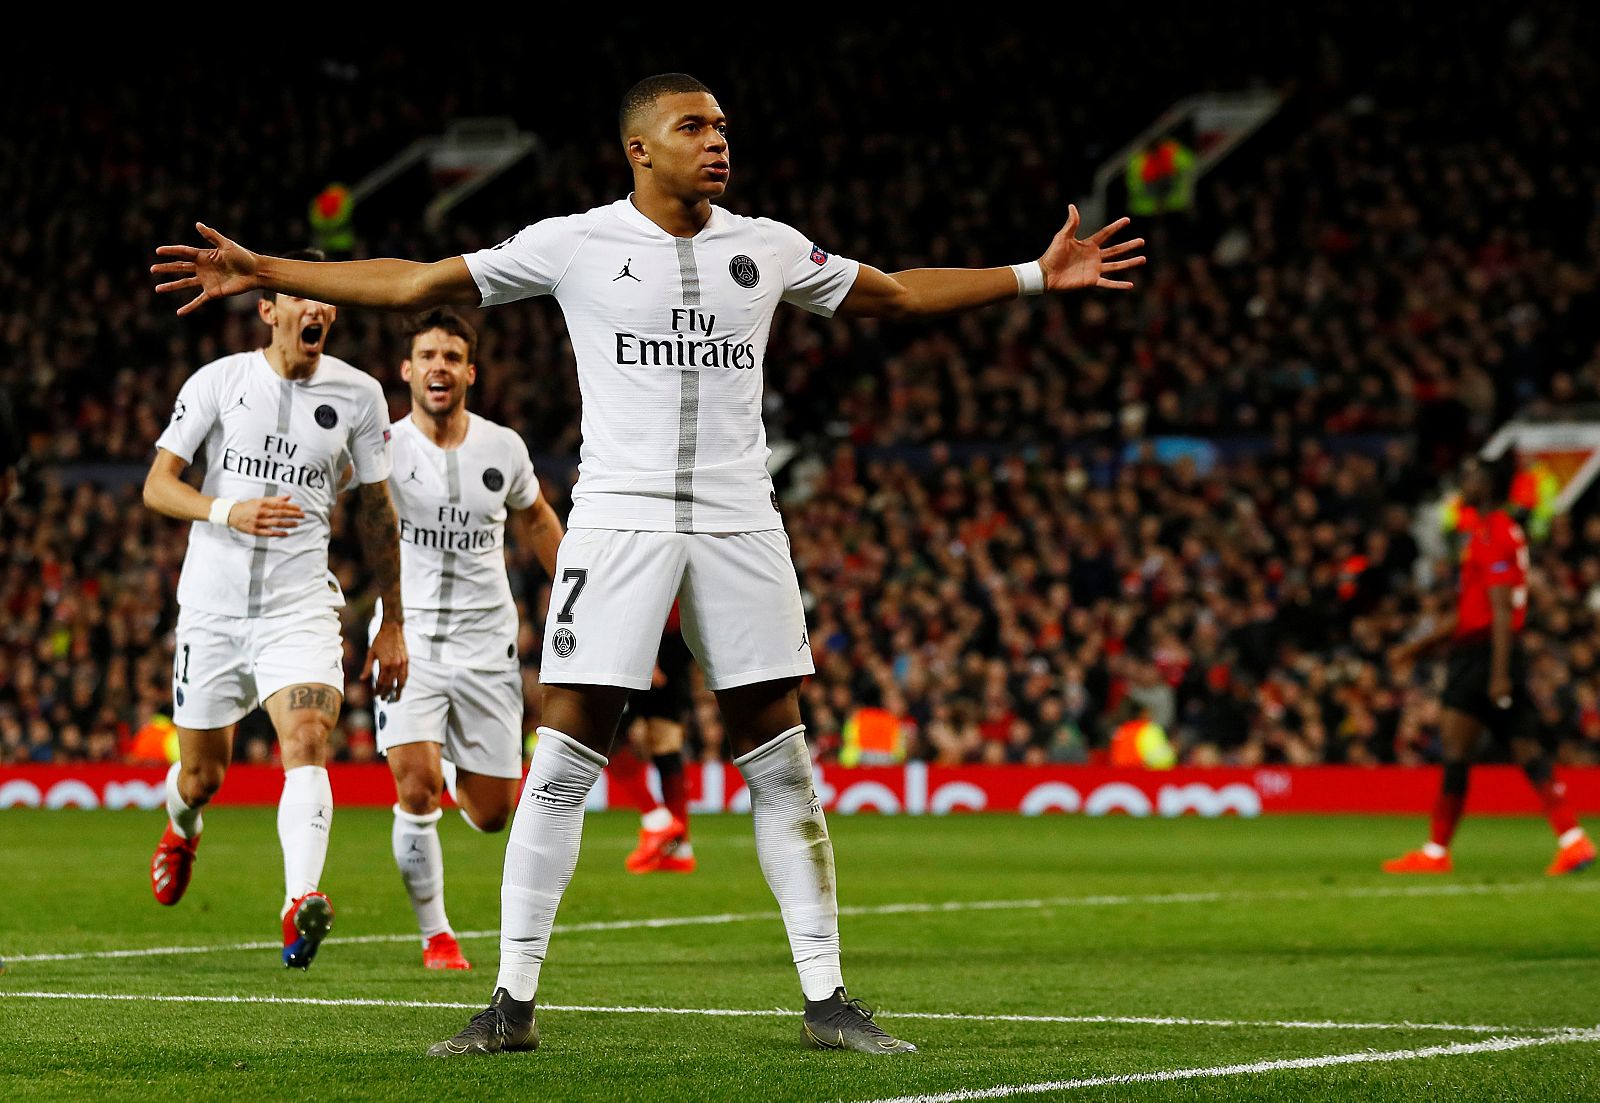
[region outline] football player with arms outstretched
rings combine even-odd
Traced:
[[[918,269],[889,274],[832,253],[782,222],[734,215],[714,202],[727,190],[731,169],[728,119],[709,89],[686,74],[663,74],[639,82],[622,98],[618,137],[634,181],[631,195],[588,212],[536,222],[494,248],[429,264],[385,259],[322,266],[257,255],[204,226],[205,247],[163,246],[158,291],[193,293],[180,314],[220,297],[271,287],[373,309],[413,310],[448,303],[491,306],[549,294],[561,304],[573,345],[583,399],[581,465],[559,558],[542,665],[543,723],[510,835],[504,874],[500,972],[489,1008],[429,1052],[439,1056],[536,1048],[535,994],[558,904],[576,865],[586,798],[604,766],[629,691],[647,689],[668,609],[680,601],[684,636],[715,695],[749,792],[758,859],[784,921],[803,996],[802,1037],[813,1047],[878,1054],[914,1053],[915,1047],[886,1033],[842,982],[832,847],[814,783],[796,689],[813,667],[799,588],[772,488],[762,411],[763,367],[773,313],[784,302],[823,316],[911,319],[967,310],[1031,295],[1094,288],[1129,289],[1118,272],[1142,264],[1138,239],[1112,244],[1125,219],[1080,240],[1075,208],[1038,261],[987,269]]]

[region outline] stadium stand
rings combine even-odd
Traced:
[[[1157,721],[1189,763],[1420,762],[1436,753],[1438,669],[1397,684],[1382,655],[1417,619],[1447,610],[1449,575],[1422,511],[1460,460],[1514,412],[1600,403],[1600,123],[1593,114],[1595,26],[1572,9],[1479,8],[1439,22],[1423,7],[1385,6],[1390,31],[1373,42],[1357,4],[1312,32],[1262,7],[1258,35],[1279,35],[1278,71],[1247,70],[1200,13],[1163,21],[1101,51],[1044,53],[1024,33],[974,31],[956,67],[934,72],[914,49],[884,56],[875,34],[846,35],[830,70],[856,75],[824,87],[809,83],[805,50],[737,49],[702,70],[734,118],[735,206],[786,218],[835,250],[884,266],[998,263],[1037,252],[1099,157],[1164,107],[1137,79],[1145,66],[1198,88],[1264,81],[1291,87],[1290,107],[1201,190],[1194,215],[1147,227],[1154,260],[1136,295],[1032,303],[923,328],[831,323],[780,312],[770,355],[768,429],[796,453],[779,478],[820,664],[803,697],[819,754],[837,755],[864,706],[893,715],[904,737],[888,753],[943,762],[1082,762],[1136,714]],[[196,102],[181,90],[227,74],[208,61],[14,97],[0,107],[0,192],[17,199],[0,243],[0,376],[22,428],[17,493],[0,518],[0,762],[106,760],[156,753],[168,704],[175,585],[185,533],[141,507],[137,484],[181,381],[197,366],[260,336],[251,309],[214,308],[181,322],[148,289],[149,246],[180,236],[196,216],[265,250],[304,242],[308,201],[329,181],[352,178],[459,114],[513,114],[545,140],[549,156],[489,186],[432,235],[415,218],[418,179],[388,190],[355,214],[361,255],[445,255],[499,240],[528,220],[606,202],[622,181],[608,119],[617,91],[657,62],[645,47],[618,47],[609,70],[517,65],[517,43],[491,45],[444,95],[425,86],[411,46],[285,65],[280,94]],[[1535,546],[1529,643],[1542,720],[1570,763],[1600,761],[1600,518],[1587,498]],[[547,306],[484,312],[475,408],[522,431],[559,506],[570,482],[578,396],[559,312]],[[348,311],[329,349],[379,377],[402,410],[395,323]],[[526,553],[513,563],[527,661],[536,661],[548,593]],[[340,738],[342,757],[371,755],[369,694],[352,680]],[[723,736],[703,696],[689,720],[697,753],[718,757]],[[352,534],[338,529],[333,566],[352,596],[364,591]],[[245,725],[239,754],[270,757],[265,725]],[[354,600],[345,617],[354,642],[367,610]],[[538,672],[527,671],[530,726]]]

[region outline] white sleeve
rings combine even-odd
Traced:
[[[350,448],[356,483],[362,485],[380,482],[390,478],[392,467],[390,447],[391,431],[386,402],[381,386],[374,380],[370,380],[370,387],[365,388],[368,398],[352,429]]]
[[[859,273],[859,262],[829,254],[792,227],[769,219],[758,219],[765,240],[777,256],[783,279],[784,301],[825,317],[831,317],[852,287]]]
[[[480,293],[482,306],[486,307],[553,293],[568,265],[588,235],[588,230],[577,215],[542,220],[525,228],[499,245],[463,256]]]
[[[178,456],[190,464],[215,423],[218,413],[216,382],[219,373],[202,369],[186,380],[175,401],[171,419],[155,445]]]
[[[540,496],[540,486],[526,444],[517,432],[506,430],[512,441],[512,470],[506,501],[509,509],[518,510],[527,509],[536,503]]]

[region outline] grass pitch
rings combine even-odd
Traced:
[[[443,822],[449,913],[476,968],[467,974],[427,973],[390,851],[387,811],[339,809],[324,886],[338,910],[333,935],[308,973],[283,970],[276,950],[281,869],[271,808],[209,811],[194,884],[176,909],[152,902],[145,868],[162,825],[159,813],[0,811],[0,951],[10,969],[0,980],[0,1079],[6,1099],[243,1099],[827,1100],[999,1098],[1130,1100],[1600,1099],[1600,876],[1543,877],[1554,844],[1539,820],[1468,820],[1452,877],[1402,880],[1378,874],[1377,861],[1418,842],[1421,820],[1346,817],[1208,820],[834,817],[847,979],[891,1030],[919,1043],[921,1054],[893,1060],[806,1051],[800,1046],[799,995],[781,926],[757,867],[747,817],[703,817],[695,822],[699,873],[632,877],[621,870],[637,821],[621,813],[590,816],[580,868],[563,906],[540,994],[541,1051],[449,1062],[421,1056],[486,1002],[494,983],[502,837],[477,836],[452,815]],[[121,954],[158,947],[202,948],[200,952]]]

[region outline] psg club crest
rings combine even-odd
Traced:
[[[504,477],[501,471],[495,468],[489,468],[483,473],[482,480],[486,488],[492,492],[498,492],[504,486]]]
[[[557,656],[564,659],[573,654],[576,648],[576,637],[569,629],[563,627],[556,630],[552,637],[552,648]]]
[[[332,429],[337,425],[338,419],[337,413],[332,406],[324,404],[315,409],[314,418],[319,426],[325,429]]]
[[[759,270],[751,258],[745,255],[737,255],[730,261],[729,270],[734,281],[740,286],[747,289],[755,287],[759,281]]]
[[[830,256],[813,242],[809,259],[819,266],[825,265]]]

